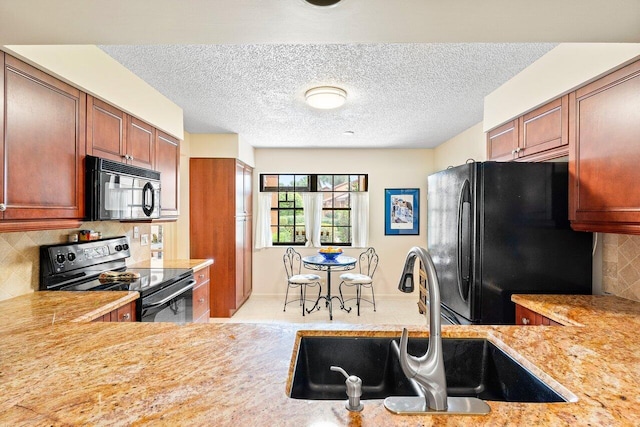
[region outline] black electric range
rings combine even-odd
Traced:
[[[140,297],[137,301],[136,317],[137,321],[163,321],[183,323],[192,321],[192,289],[195,284],[192,269],[136,268],[126,268],[126,259],[130,257],[130,248],[127,236],[85,242],[40,246],[40,290],[81,291],[136,291],[140,293]],[[99,278],[101,274],[108,271],[137,273],[138,278],[131,280],[105,280]]]

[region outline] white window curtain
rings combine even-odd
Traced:
[[[320,238],[321,234],[322,208],[322,193],[314,193],[309,192],[305,193],[302,193],[303,207],[305,226],[306,243],[305,246],[310,247],[321,247],[321,242]]]
[[[351,192],[351,232],[352,246],[357,247],[368,247],[369,214],[369,196],[368,192]]]
[[[258,195],[258,208],[256,222],[255,239],[255,249],[261,249],[273,246],[272,236],[270,224],[272,193],[264,192],[260,192]]]

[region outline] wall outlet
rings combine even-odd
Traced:
[[[134,226],[133,229],[133,238],[136,239],[140,238],[139,226]]]
[[[147,246],[149,243],[149,235],[147,234],[142,234],[141,237],[141,245],[143,246]]]

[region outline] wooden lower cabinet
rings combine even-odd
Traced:
[[[196,323],[208,323],[210,315],[209,302],[209,287],[210,283],[209,268],[208,266],[194,271],[194,275],[196,282],[193,292],[193,321]]]
[[[136,322],[136,302],[134,301],[122,306],[117,309],[110,312],[93,320],[93,322]]]
[[[516,325],[534,325],[557,326],[562,326],[562,324],[548,318],[534,311],[520,305],[516,303]]]

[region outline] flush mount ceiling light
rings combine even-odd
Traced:
[[[340,107],[345,103],[347,94],[345,90],[335,87],[323,86],[310,89],[305,93],[305,97],[308,104],[312,107],[320,109],[332,109]]]
[[[304,0],[305,2],[314,6],[325,7],[329,6],[333,6],[340,2],[342,0]]]

